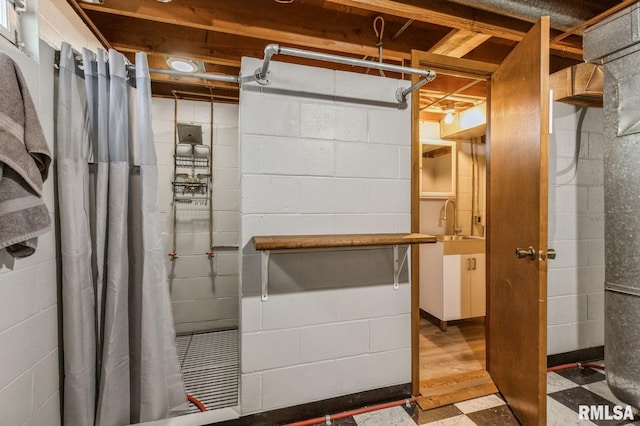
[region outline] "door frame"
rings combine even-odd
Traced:
[[[445,75],[473,80],[485,80],[489,82],[492,74],[498,69],[499,65],[465,59],[457,58],[416,50],[411,51],[411,66],[415,68],[432,69],[439,75]],[[420,281],[419,264],[419,245],[413,245],[411,251],[411,361],[412,395],[420,395],[419,338],[419,323],[420,319],[419,298],[419,285]],[[419,126],[420,120],[420,102],[417,90],[411,98],[412,128],[411,171],[411,233],[420,233],[420,170],[421,152]],[[490,87],[487,83],[487,102],[489,101]],[[413,75],[412,84],[418,82],[418,76]],[[489,344],[488,327],[485,332],[487,344]],[[485,351],[488,355],[488,345]],[[490,316],[488,310],[486,315]]]

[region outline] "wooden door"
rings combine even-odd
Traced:
[[[488,142],[488,221],[487,232],[488,272],[488,369],[494,382],[522,423],[526,425],[546,425],[546,351],[547,211],[549,107],[549,18],[543,17],[502,63],[491,79]],[[533,248],[533,257],[518,258],[515,254],[516,248],[528,249]]]

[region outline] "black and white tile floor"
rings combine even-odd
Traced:
[[[414,403],[410,407],[402,406],[380,410],[332,421],[333,426],[414,426],[418,425],[441,426],[516,426],[520,424],[499,394],[494,394],[430,410],[423,411]],[[640,425],[640,417],[637,410],[633,409],[634,420],[579,420],[579,405],[606,405],[610,407],[610,414],[614,405],[627,406],[613,396],[606,383],[604,373],[590,368],[571,368],[547,373],[547,424],[555,426],[628,425]]]

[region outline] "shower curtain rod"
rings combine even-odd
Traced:
[[[153,68],[149,68],[149,74],[161,74],[174,76],[181,77],[187,77],[199,79],[223,82],[234,83],[239,84],[239,77],[235,76],[205,73],[187,72],[176,71],[167,69]],[[131,71],[135,71],[135,65],[127,65],[127,70]]]
[[[239,84],[240,80],[239,76],[223,75],[217,74],[190,72],[184,72],[166,69],[154,68],[148,68],[150,74],[160,74],[178,77],[187,77],[206,80],[224,82]],[[60,60],[60,50],[55,50],[55,64],[59,66]],[[82,63],[82,54],[81,54],[74,50],[74,57],[77,62]],[[126,67],[127,71],[135,71],[135,65],[129,63]]]
[[[270,61],[272,56],[276,54],[280,54],[317,60],[343,64],[394,72],[413,74],[424,77],[411,86],[405,89],[399,88],[396,92],[396,98],[398,102],[406,102],[406,96],[423,85],[433,80],[436,76],[436,72],[432,70],[425,70],[397,65],[340,56],[280,46],[277,44],[270,44],[265,47],[263,65],[255,71],[254,75],[258,84],[267,85],[271,82],[268,78]]]

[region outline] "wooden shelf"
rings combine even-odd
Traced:
[[[391,233],[387,234],[341,234],[327,235],[253,236],[253,243],[256,249],[262,252],[262,273],[261,277],[262,291],[262,301],[268,300],[269,275],[269,266],[270,250],[287,250],[341,248],[346,249],[355,247],[388,246],[393,246],[393,258],[394,272],[393,277],[394,289],[398,289],[400,273],[407,257],[408,249],[404,252],[404,259],[400,263],[399,246],[406,245],[428,243],[434,243],[438,240],[434,236],[423,234]]]
[[[311,249],[345,247],[397,245],[413,244],[436,243],[436,237],[431,235],[414,233],[410,234],[402,233],[391,233],[387,234],[346,234],[324,235],[302,235],[280,236],[253,236],[253,244],[257,250]]]

